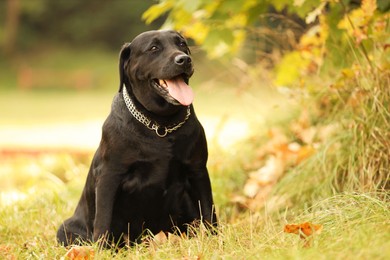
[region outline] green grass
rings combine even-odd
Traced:
[[[346,192],[334,195],[324,194],[320,196],[311,190],[304,190],[297,196],[308,196],[292,205],[290,201],[275,209],[271,204],[254,212],[239,211],[229,201],[229,196],[234,192],[239,191],[245,179],[245,171],[243,167],[244,156],[232,156],[229,152],[219,151],[219,156],[211,157],[209,168],[212,177],[214,192],[220,220],[220,230],[217,236],[208,235],[204,230],[196,230],[197,236],[190,239],[174,240],[161,244],[156,248],[143,244],[130,248],[122,249],[118,252],[111,250],[100,250],[94,245],[96,259],[176,259],[180,258],[193,259],[260,259],[386,259],[390,254],[390,198],[387,192],[359,193]],[[67,249],[58,246],[55,241],[55,234],[59,223],[72,214],[82,189],[91,157],[87,155],[58,154],[29,157],[12,158],[2,162],[12,167],[13,175],[0,176],[3,185],[3,180],[10,178],[16,182],[1,188],[2,192],[18,190],[27,196],[23,199],[6,206],[2,205],[0,212],[0,246],[0,258],[7,258],[13,256],[17,259],[58,259],[66,254]],[[307,221],[324,225],[322,233],[315,236],[311,248],[304,248],[302,240],[296,235],[284,233],[283,228],[286,223],[301,223]],[[291,187],[298,182],[288,180],[287,176],[278,186]],[[312,187],[314,181],[303,178],[299,181],[306,183],[306,187]],[[315,187],[319,190],[325,190],[325,187]],[[276,195],[286,194],[285,190]]]
[[[280,214],[269,215],[266,210],[252,213],[245,213],[233,221],[229,222],[222,220],[218,236],[209,235],[204,231],[195,231],[198,235],[194,238],[168,241],[155,248],[143,244],[130,248],[122,249],[118,252],[107,250],[100,251],[95,247],[95,256],[99,259],[109,259],[113,257],[117,259],[148,259],[152,258],[159,259],[195,258],[210,259],[235,259],[239,258],[252,259],[264,258],[272,259],[386,259],[390,253],[390,237],[389,233],[390,217],[390,211],[384,194],[342,194],[319,201],[311,207],[301,211],[288,210]],[[0,243],[8,247],[9,253],[0,252],[0,256],[7,257],[14,256],[18,259],[34,258],[57,259],[65,255],[67,250],[55,244],[55,231],[64,216],[68,216],[72,212],[75,202],[75,197],[69,193],[68,189],[64,187],[55,191],[47,192],[38,192],[27,200],[8,207],[2,208],[0,215],[2,222]],[[323,224],[324,228],[323,232],[315,237],[311,248],[303,248],[303,243],[296,235],[283,233],[283,224],[310,221]]]

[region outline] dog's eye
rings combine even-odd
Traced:
[[[153,46],[148,50],[153,51],[157,51],[159,48],[157,46]]]
[[[180,42],[179,45],[181,47],[187,47],[187,44],[184,42]]]

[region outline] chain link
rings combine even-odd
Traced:
[[[191,114],[190,107],[189,105],[187,108],[187,113],[183,121],[169,128],[160,126],[157,122],[153,122],[142,113],[138,111],[130,97],[129,96],[126,87],[123,87],[123,97],[126,105],[128,109],[135,119],[144,125],[149,129],[155,131],[156,135],[160,137],[164,137],[169,133],[171,133],[175,131],[181,127],[187,121]]]

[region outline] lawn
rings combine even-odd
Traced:
[[[386,190],[342,189],[335,186],[334,178],[344,161],[343,147],[348,147],[352,151],[358,153],[355,146],[344,146],[353,137],[351,131],[337,130],[337,134],[313,144],[314,151],[302,156],[298,163],[293,149],[299,137],[290,128],[305,125],[306,121],[302,122],[302,104],[295,99],[291,99],[270,88],[267,82],[258,82],[243,90],[222,80],[209,80],[206,72],[209,68],[199,67],[199,77],[194,80],[196,112],[206,130],[210,153],[208,166],[210,173],[220,226],[218,235],[210,235],[204,230],[194,230],[196,236],[192,238],[156,237],[150,242],[119,250],[99,250],[95,244],[89,250],[98,259],[323,259],[387,259],[390,255],[390,221],[389,194]],[[103,73],[107,67],[107,74],[117,73],[114,69],[108,69],[108,62],[116,69],[115,55],[104,56],[98,61],[90,59],[87,64],[76,64],[77,67],[98,68],[99,79],[106,83],[96,89],[76,90],[58,89],[16,90],[7,86],[0,95],[0,259],[61,259],[69,249],[57,246],[55,236],[58,225],[72,214],[81,192],[92,155],[100,140],[100,127],[109,111],[111,100],[117,88],[117,78]],[[253,172],[264,168],[267,160],[273,156],[277,159],[283,158],[283,173],[268,186],[256,186],[259,191],[269,189],[262,206],[244,207],[236,198],[244,198],[249,203],[253,202],[253,197],[248,198],[248,180]],[[284,232],[285,225],[305,223],[322,224],[322,230],[302,240],[299,235]],[[59,62],[66,58],[58,54],[52,56],[63,70],[69,61]],[[299,140],[300,152],[309,151],[308,141]],[[12,79],[4,79],[3,85],[12,85]],[[305,130],[312,126],[317,129],[323,129],[311,122]],[[300,129],[298,134],[307,133]],[[277,134],[281,128],[284,134]],[[48,66],[42,61],[41,67]]]

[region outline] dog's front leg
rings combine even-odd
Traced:
[[[217,227],[217,220],[212,194],[212,190],[207,168],[197,169],[190,180],[190,181],[193,188],[193,192],[192,196],[194,201],[198,204],[200,216],[202,221],[207,225],[205,226],[209,228],[213,227]],[[216,230],[212,230],[213,233]]]
[[[119,175],[116,175],[111,172],[108,174],[103,174],[97,178],[96,189],[95,191],[96,195],[96,202],[95,200],[96,209],[94,223],[94,227],[93,238],[95,242],[98,241],[104,244],[109,240],[111,222],[115,195],[120,184],[121,179]]]

